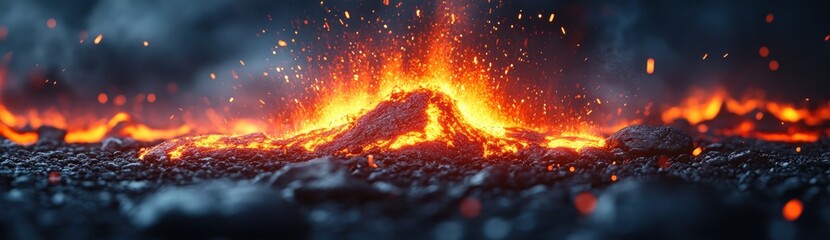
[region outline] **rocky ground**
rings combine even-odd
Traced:
[[[176,161],[137,160],[137,151],[152,144],[111,138],[101,144],[70,145],[48,140],[31,146],[18,146],[3,139],[0,143],[0,236],[15,239],[256,238],[279,239],[711,239],[820,239],[830,235],[830,139],[803,145],[775,143],[736,138],[693,140],[676,129],[633,126],[610,137],[606,148],[590,148],[575,152],[565,149],[530,151],[496,159],[420,158],[417,154],[392,155],[354,156],[334,156],[310,159],[282,154],[260,154],[246,159],[224,158],[187,158]],[[803,201],[804,211],[795,221],[786,221],[781,209],[791,198]],[[697,157],[690,154],[697,145],[703,149]]]

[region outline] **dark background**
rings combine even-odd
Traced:
[[[233,1],[229,0],[179,1],[24,1],[1,0],[0,5],[0,27],[6,29],[5,37],[0,33],[0,48],[8,73],[3,99],[11,105],[53,104],[56,99],[73,104],[94,103],[98,93],[133,95],[152,92],[159,95],[159,101],[181,106],[226,101],[230,95],[267,95],[271,100],[286,96],[297,90],[282,83],[283,73],[276,73],[273,67],[303,64],[297,53],[289,50],[304,47],[293,43],[287,48],[275,49],[278,40],[293,39],[308,46],[328,44],[314,39],[325,34],[319,26],[323,18],[335,23],[346,9],[355,17],[390,19],[390,27],[403,27],[415,8],[430,9],[431,1],[393,1],[386,7],[379,1],[293,1]],[[830,42],[824,40],[830,32],[830,9],[824,1],[668,1],[515,1],[473,2],[465,12],[473,22],[470,30],[481,34],[482,42],[499,39],[516,43],[528,38],[529,46],[504,47],[500,50],[512,54],[526,50],[529,63],[517,65],[514,75],[524,83],[544,89],[586,91],[590,96],[640,107],[649,101],[675,101],[685,95],[692,86],[707,88],[726,86],[735,96],[751,89],[766,91],[768,98],[795,102],[808,98],[826,101],[830,96],[830,67]],[[491,32],[484,20],[493,20],[522,27]],[[645,73],[645,61],[650,57],[656,59],[656,71],[652,76]],[[760,46],[767,46],[771,51],[769,58],[761,58],[758,53]],[[774,59],[781,64],[777,72],[769,71],[768,62]],[[45,25],[49,18],[56,18],[57,26],[52,30]],[[104,36],[101,45],[91,44],[98,33]],[[545,22],[550,12],[556,13],[555,23]],[[303,79],[325,78],[310,72]],[[773,23],[765,23],[766,14],[774,14]],[[564,26],[568,32],[564,37],[558,30]],[[303,19],[317,24],[303,26]],[[233,80],[231,71],[237,72],[239,79]],[[516,19],[519,12],[525,15],[523,20]],[[216,73],[216,81],[209,78],[210,73]],[[356,20],[353,28],[361,28]]]

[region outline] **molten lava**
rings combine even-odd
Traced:
[[[495,130],[476,125],[467,118],[459,108],[456,100],[440,91],[425,88],[407,92],[396,92],[360,117],[344,125],[325,129],[319,129],[306,133],[283,139],[272,138],[261,134],[255,134],[239,137],[216,135],[189,137],[171,140],[148,150],[140,157],[154,159],[178,159],[184,156],[215,157],[220,158],[229,152],[242,152],[273,151],[310,153],[314,155],[393,153],[405,154],[411,152],[423,157],[439,158],[444,156],[465,157],[470,158],[509,154],[532,146],[541,147],[566,147],[578,149],[589,146],[600,147],[604,145],[604,139],[588,135],[550,136],[531,130],[519,128],[502,128]]]
[[[815,142],[823,135],[830,133],[822,131],[830,121],[830,102],[824,103],[812,108],[800,107],[790,103],[784,103],[767,100],[760,92],[747,97],[739,98],[732,97],[724,88],[719,88],[714,91],[705,91],[701,89],[695,89],[681,104],[670,106],[663,110],[660,116],[664,123],[672,123],[678,120],[684,120],[690,124],[696,126],[697,131],[703,133],[711,132],[717,135],[749,137],[773,141],[798,142]],[[724,115],[731,115],[732,119]],[[735,122],[730,124],[725,122]]]
[[[49,108],[45,110],[40,110],[33,108],[28,109],[24,114],[16,114],[9,110],[4,102],[0,99],[0,136],[4,137],[15,143],[26,145],[36,143],[39,138],[38,129],[47,126],[67,131],[64,138],[60,139],[68,143],[87,143],[100,142],[106,137],[114,136],[129,137],[142,141],[153,141],[172,138],[190,133],[192,129],[191,126],[183,125],[171,128],[153,128],[133,120],[130,114],[123,112],[119,112],[109,117],[76,117],[69,120],[64,113],[54,108]],[[6,74],[5,68],[0,65],[0,91],[4,85]]]

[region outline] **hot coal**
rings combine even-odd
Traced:
[[[112,139],[106,144],[73,145],[39,143],[25,148],[3,141],[0,146],[0,229],[5,238],[45,238],[122,239],[180,237],[221,238],[270,238],[277,234],[276,238],[353,239],[382,238],[454,239],[545,238],[725,238],[744,237],[790,239],[821,238],[830,233],[825,227],[830,221],[830,140],[798,145],[726,137],[715,142],[703,138],[694,142],[704,150],[696,157],[686,152],[634,153],[622,148],[548,149],[524,152],[512,158],[467,158],[448,155],[441,158],[419,158],[415,155],[373,154],[374,167],[364,155],[301,158],[288,154],[238,154],[228,151],[223,159],[204,156],[171,161],[137,160],[138,150],[153,144]],[[804,211],[794,223],[783,219],[780,208],[792,198],[804,202]],[[596,199],[595,211],[584,216],[575,206],[576,196],[587,192]]]

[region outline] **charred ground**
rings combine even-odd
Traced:
[[[168,161],[137,159],[138,150],[152,145],[124,139],[109,139],[102,144],[72,145],[47,141],[24,147],[5,142],[0,153],[0,204],[0,229],[8,238],[87,238],[204,237],[307,238],[320,239],[337,238],[360,239],[381,237],[454,239],[465,238],[675,238],[820,238],[828,233],[825,227],[830,221],[830,140],[800,146],[802,150],[796,153],[794,145],[735,138],[720,139],[715,143],[699,138],[693,142],[704,149],[698,157],[687,153],[693,141],[674,128],[633,126],[609,138],[608,148],[586,148],[578,152],[566,149],[541,149],[526,151],[509,158],[422,157],[415,153],[396,155],[374,154],[373,167],[365,156],[336,155],[312,160],[282,153],[245,155],[229,151],[224,155]],[[785,221],[780,214],[783,204],[794,197],[804,202],[804,213],[794,222]],[[575,208],[577,194],[587,192],[597,200],[595,210],[586,216]]]

